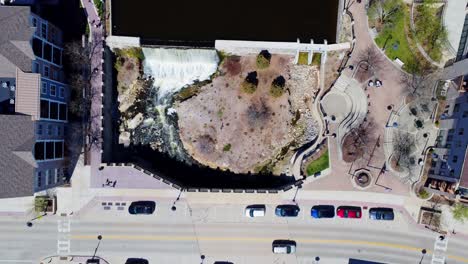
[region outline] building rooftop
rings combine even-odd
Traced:
[[[1,144],[0,153],[0,198],[7,198],[29,196],[34,195],[34,170],[37,166],[33,154],[35,132],[34,127],[34,122],[29,115],[0,115],[0,146]]]
[[[15,73],[13,70],[16,66],[25,72],[31,72],[32,68],[32,62],[35,58],[30,42],[36,28],[30,26],[30,7],[24,6],[0,6],[0,73],[2,73],[2,77],[14,77]]]

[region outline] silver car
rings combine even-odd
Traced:
[[[261,217],[265,216],[266,209],[265,205],[250,205],[245,208],[245,216],[248,217],[252,218],[257,217]]]

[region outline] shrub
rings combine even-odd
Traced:
[[[286,81],[283,76],[279,76],[273,80],[270,90],[270,94],[274,97],[279,97],[284,94],[285,81]]]
[[[468,207],[460,203],[457,203],[452,209],[453,218],[458,221],[462,222],[462,223],[466,220],[468,220]]]
[[[260,69],[264,69],[269,67],[271,58],[271,54],[266,50],[262,50],[257,57],[256,63],[258,68]]]
[[[244,81],[241,85],[242,90],[247,93],[252,94],[256,89],[258,84],[257,73],[256,71],[252,71],[254,72],[249,72]]]
[[[226,144],[225,146],[224,144],[223,151],[226,152],[227,152],[231,150],[232,145],[230,144]]]
[[[425,199],[429,198],[430,194],[423,188],[420,188],[418,192],[418,194],[421,199]]]

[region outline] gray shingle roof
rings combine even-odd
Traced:
[[[31,15],[30,7],[24,6],[0,6],[0,54],[13,64],[25,72],[31,72],[34,56],[31,45],[29,43],[32,38],[35,28],[30,26],[30,13]],[[4,67],[1,64],[0,67]]]
[[[34,160],[33,153],[35,132],[34,127],[34,122],[30,116],[24,115],[0,115],[0,198],[5,198],[29,196],[34,195],[34,170],[37,165]]]

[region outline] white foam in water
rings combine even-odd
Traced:
[[[185,86],[194,83],[196,80],[201,81],[209,79],[212,74],[216,71],[219,60],[216,50],[200,49],[175,49],[153,48],[143,48],[143,52],[145,57],[144,64],[144,71],[145,75],[151,75],[154,79],[154,86],[159,88],[158,93],[158,98],[161,99],[176,92]]]

